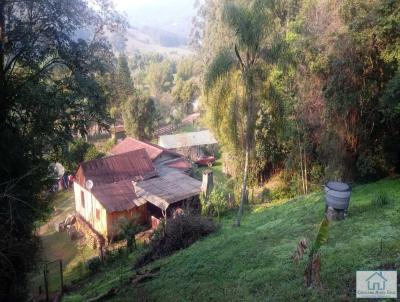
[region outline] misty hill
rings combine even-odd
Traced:
[[[145,26],[140,30],[141,32],[150,36],[162,46],[167,47],[179,47],[186,46],[189,40],[185,37],[169,31],[148,26]]]
[[[187,48],[187,38],[168,31],[147,26],[142,28],[129,28],[124,35],[120,33],[109,33],[109,39],[115,51],[119,52],[123,51],[128,55],[132,55],[137,52],[146,53],[158,53],[172,57],[178,57],[190,55],[193,53]]]
[[[116,0],[117,8],[125,14],[130,24],[137,28],[150,27],[176,34],[187,38],[189,35],[191,25],[191,21],[196,12],[195,4],[196,0],[179,0],[157,1],[152,1],[150,0],[140,1]]]

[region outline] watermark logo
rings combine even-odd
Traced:
[[[357,271],[356,276],[356,298],[397,298],[397,271]]]

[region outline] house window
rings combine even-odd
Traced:
[[[96,209],[96,219],[100,220],[100,210],[98,209]]]
[[[84,191],[81,191],[81,204],[82,208],[85,208],[85,204]]]

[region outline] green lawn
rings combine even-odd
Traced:
[[[152,263],[149,267],[162,266],[158,277],[133,288],[128,279],[135,273],[124,261],[123,270],[120,264],[113,267],[108,267],[88,284],[69,296],[66,301],[82,301],[99,293],[115,286],[120,288],[113,301],[284,301],[355,301],[355,270],[367,270],[381,268],[398,268],[400,264],[400,242],[399,238],[400,214],[400,179],[396,178],[365,185],[360,185],[354,188],[349,209],[349,216],[346,220],[331,223],[328,244],[321,249],[322,267],[321,275],[322,289],[305,289],[303,274],[306,265],[304,261],[297,264],[292,263],[291,257],[299,240],[303,238],[314,239],[324,211],[324,203],[322,193],[316,193],[290,201],[263,205],[248,211],[243,218],[242,226],[236,229],[232,225],[232,218],[226,218],[220,231],[169,257]],[[384,207],[376,207],[371,201],[381,192],[386,192],[393,200]]]
[[[71,241],[65,232],[59,233],[55,231],[54,223],[64,221],[67,216],[73,213],[75,208],[73,190],[59,192],[55,197],[53,204],[55,209],[50,218],[46,223],[41,226],[38,232],[42,247],[41,252],[41,258],[36,270],[32,274],[30,281],[31,292],[36,294],[40,285],[44,291],[43,270],[43,264],[62,258],[64,270],[64,277],[66,282],[79,277],[79,273],[85,273],[75,269],[80,263],[85,261],[94,254],[94,251],[83,245],[78,245],[76,241]],[[59,268],[58,263],[54,263],[49,266],[49,288],[50,292],[56,291],[60,288]]]

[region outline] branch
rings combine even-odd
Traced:
[[[235,53],[236,55],[243,70],[244,68],[245,70],[245,66],[239,52],[236,43],[234,47]]]
[[[54,64],[58,64],[67,66],[69,69],[69,67],[61,58],[57,57],[52,59],[41,68],[34,74],[27,78],[24,82],[19,85],[16,89],[17,90],[21,89],[27,82],[32,80],[39,76],[42,73],[47,69],[54,65]]]

